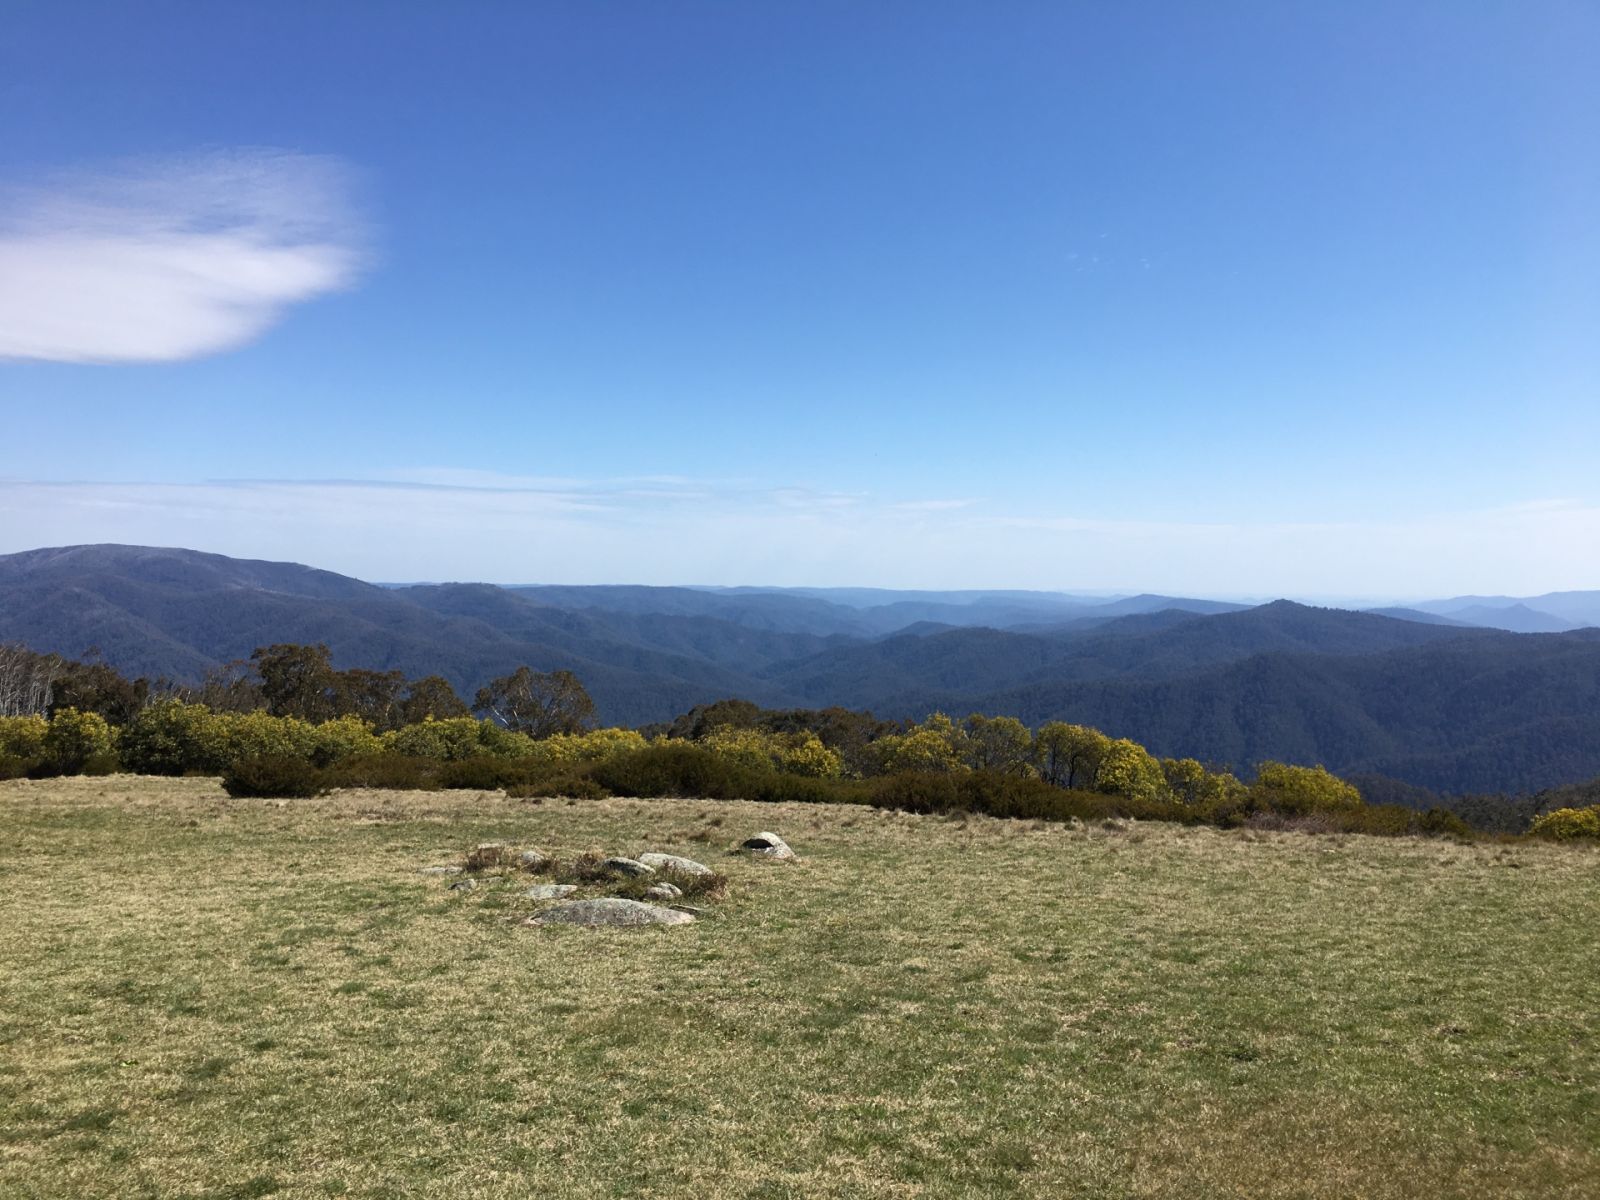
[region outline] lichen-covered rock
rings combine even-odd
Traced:
[[[453,891],[467,891],[474,890],[477,886],[477,881],[471,877],[458,880],[450,884],[448,890]]]
[[[668,871],[688,875],[701,876],[714,874],[711,868],[694,860],[684,857],[660,852],[649,852],[638,855],[638,861],[659,871]]]
[[[600,869],[613,873],[633,877],[642,877],[656,874],[655,868],[637,860],[624,857],[611,857],[601,861]]]
[[[447,876],[460,874],[464,868],[453,865],[436,865],[419,869],[420,874],[432,876]]]
[[[533,872],[539,871],[546,867],[550,861],[549,857],[536,849],[526,849],[519,853],[517,861],[520,868],[526,871]]]
[[[758,858],[776,861],[789,861],[797,857],[791,847],[778,835],[769,831],[763,831],[741,843],[741,849]]]
[[[562,899],[570,895],[577,890],[577,886],[570,884],[539,884],[531,887],[523,893],[526,898],[537,900],[549,900]]]
[[[587,927],[636,927],[650,925],[675,925],[691,923],[696,919],[692,914],[637,901],[615,898],[566,902],[547,909],[531,918],[528,923],[536,925],[566,924]]]
[[[659,900],[668,900],[677,898],[682,896],[682,889],[670,883],[658,883],[646,888],[644,894],[647,898]]]

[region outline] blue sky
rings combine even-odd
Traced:
[[[0,39],[0,407],[12,452],[0,470],[0,552],[73,541],[140,541],[310,562],[370,578],[1029,587],[1379,597],[1600,587],[1600,16],[1594,4],[764,3],[11,3]]]

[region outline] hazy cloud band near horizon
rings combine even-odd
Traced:
[[[0,359],[77,363],[150,363],[179,361],[234,349],[260,336],[296,304],[351,285],[365,261],[363,225],[353,211],[349,169],[337,159],[268,149],[238,149],[177,158],[126,162],[104,169],[82,171],[0,191]]]
[[[1600,565],[1573,548],[1600,545],[1600,508],[1575,501],[1545,501],[1481,510],[1409,515],[1381,521],[1303,522],[1140,521],[1007,512],[990,503],[824,492],[801,487],[667,478],[534,481],[480,476],[464,485],[447,473],[418,472],[428,480],[234,480],[182,483],[0,481],[0,553],[90,541],[177,546],[245,557],[291,560],[371,580],[478,580],[501,583],[756,584],[1117,591],[1240,597],[1412,599],[1477,592],[1524,594],[1600,587]]]

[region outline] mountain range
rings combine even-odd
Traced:
[[[664,720],[699,703],[736,696],[774,707],[848,706],[893,718],[920,718],[935,709],[1081,722],[1141,741],[1158,754],[1191,756],[1244,769],[1265,758],[1312,763],[1446,791],[1519,791],[1600,775],[1600,628],[1600,592],[1567,592],[1532,598],[1464,597],[1365,612],[1280,602],[1257,605],[1154,595],[1103,598],[1016,591],[904,592],[878,590],[444,584],[378,585],[297,564],[240,560],[190,550],[83,545],[0,556],[0,639],[76,657],[93,648],[124,673],[185,679],[274,642],[325,642],[337,665],[444,675],[465,695],[518,665],[572,670],[584,681],[607,722],[633,725]]]

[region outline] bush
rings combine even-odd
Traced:
[[[439,774],[441,764],[433,760],[390,753],[379,753],[345,759],[324,770],[323,779],[332,786],[400,790],[435,790],[440,787]]]
[[[667,742],[615,757],[592,767],[592,777],[614,795],[636,797],[686,797],[712,799],[751,798],[749,793],[759,790],[752,773],[701,747],[689,744]]]
[[[1558,840],[1600,840],[1600,804],[1583,808],[1560,808],[1537,817],[1530,826],[1529,833],[1534,836]]]
[[[229,756],[227,723],[201,704],[190,704],[174,699],[159,702],[142,710],[122,729],[118,743],[119,755],[126,769],[137,773],[155,775],[180,775],[191,772],[217,774],[226,766]]]
[[[1328,772],[1322,767],[1303,767],[1268,761],[1259,765],[1256,783],[1250,788],[1250,800],[1257,811],[1269,811],[1286,815],[1306,815],[1311,813],[1359,809],[1363,803],[1358,789]]]
[[[45,775],[103,774],[114,770],[116,766],[112,729],[104,718],[97,713],[79,711],[72,708],[62,708],[54,714],[41,742],[41,753],[35,773]]]
[[[345,715],[315,726],[312,734],[311,759],[316,766],[325,767],[350,759],[369,757],[382,751],[382,741],[374,732],[370,723],[356,716]]]
[[[231,797],[309,798],[324,794],[330,789],[322,773],[305,758],[289,755],[258,755],[236,759],[223,773],[222,786]]]

